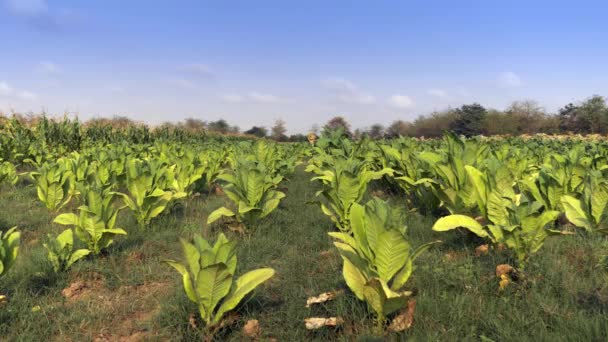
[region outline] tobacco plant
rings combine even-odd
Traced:
[[[408,300],[412,293],[403,289],[414,269],[413,261],[423,252],[436,242],[427,243],[415,249],[411,246],[405,234],[407,229],[403,223],[403,215],[381,200],[374,199],[365,206],[354,203],[349,213],[352,235],[344,232],[330,232],[329,235],[337,240],[333,243],[338,249],[343,261],[343,276],[348,286],[358,299],[366,302],[376,315],[376,332],[381,334],[387,317],[391,314],[407,306]]]
[[[0,231],[0,277],[6,274],[8,270],[12,267],[17,257],[19,249],[20,243],[20,232],[16,231],[16,226],[4,232]]]
[[[286,195],[282,192],[275,189],[282,180],[282,176],[271,176],[263,164],[248,160],[243,159],[239,159],[232,172],[220,174],[217,179],[224,181],[226,184],[223,189],[228,198],[233,202],[234,209],[229,209],[225,207],[221,207],[210,214],[206,223],[211,223],[223,217],[233,217],[239,222],[252,223],[256,222],[270,214],[274,210],[276,209],[280,202]]]
[[[126,171],[127,175],[126,182],[128,193],[117,192],[117,194],[122,197],[124,203],[134,214],[140,228],[142,229],[149,225],[152,220],[163,212],[172,199],[184,197],[186,194],[181,192],[175,193],[166,189],[168,167],[160,162],[155,162],[137,159],[131,159],[127,162]]]
[[[55,218],[54,222],[63,225],[74,226],[74,230],[78,238],[85,243],[87,247],[93,254],[98,255],[104,249],[112,244],[117,235],[126,235],[127,233],[124,229],[115,227],[118,211],[125,207],[117,208],[114,205],[114,194],[108,190],[90,189],[84,195],[84,204],[78,208],[79,214],[69,213],[65,213],[60,215]]]
[[[91,250],[87,249],[82,249],[74,250],[74,243],[73,232],[71,229],[67,229],[55,237],[48,235],[48,242],[44,243],[43,245],[47,251],[47,257],[50,262],[55,272],[65,271],[71,267],[75,262],[85,257],[91,253]]]
[[[221,232],[213,246],[199,235],[194,235],[194,244],[182,239],[181,241],[184,257],[184,263],[171,260],[164,261],[177,270],[181,275],[184,289],[189,300],[197,304],[200,316],[205,325],[205,331],[211,337],[214,331],[222,321],[225,314],[236,308],[241,301],[256,288],[275,274],[274,270],[270,268],[263,268],[250,271],[235,279],[237,266],[236,243],[227,239]]]

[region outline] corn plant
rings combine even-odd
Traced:
[[[338,240],[334,242],[343,260],[343,276],[348,286],[358,299],[366,302],[376,315],[377,333],[382,332],[387,316],[407,306],[408,299],[412,293],[404,290],[407,281],[414,270],[413,261],[424,251],[436,242],[427,243],[415,249],[411,246],[405,234],[406,228],[403,223],[403,216],[385,202],[376,199],[369,202],[365,207],[356,203],[352,207],[349,213],[352,235],[344,232],[329,232],[330,236]]]
[[[267,171],[264,165],[253,161],[239,159],[232,172],[219,175],[218,179],[224,181],[226,184],[223,189],[229,199],[233,202],[234,210],[223,207],[216,210],[209,215],[207,223],[211,223],[223,217],[233,217],[239,222],[254,223],[270,214],[279,204],[281,199],[285,197],[284,193],[275,189],[282,180],[282,176],[271,176]]]
[[[100,254],[102,250],[110,246],[113,242],[117,235],[127,235],[126,231],[120,228],[115,227],[116,220],[119,210],[125,207],[117,208],[114,205],[114,194],[108,190],[102,190],[91,188],[84,195],[84,204],[78,208],[79,214],[69,213],[65,213],[60,215],[55,218],[54,222],[63,225],[73,226],[77,236],[87,247],[92,253],[96,255]]]
[[[15,261],[17,257],[19,249],[20,241],[20,232],[16,231],[16,226],[4,232],[0,231],[0,277],[6,274],[7,271],[11,268]]]
[[[73,232],[71,229],[67,229],[55,237],[48,235],[48,242],[42,245],[47,249],[47,257],[50,262],[55,272],[67,271],[75,262],[87,256],[92,252],[88,249],[80,249],[74,250],[74,243]]]
[[[181,241],[185,262],[179,262],[172,260],[164,261],[181,273],[183,286],[189,300],[197,304],[201,318],[205,324],[205,330],[211,336],[214,330],[222,321],[224,315],[235,308],[243,299],[257,287],[275,274],[274,270],[270,268],[262,268],[248,272],[236,279],[235,274],[237,267],[236,244],[220,234],[213,246],[199,235],[194,235],[194,243],[190,243],[182,239]]]

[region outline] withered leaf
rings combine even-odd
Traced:
[[[343,324],[344,322],[343,318],[339,317],[330,317],[328,318],[320,317],[305,318],[305,323],[306,329],[310,330],[314,330],[319,329],[323,327],[334,327]]]

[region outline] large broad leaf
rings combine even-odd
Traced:
[[[271,278],[276,272],[270,268],[264,268],[260,269],[254,270],[245,274],[238,278],[231,290],[217,311],[214,320],[214,324],[220,321],[222,316],[227,312],[235,308],[240,303],[243,298],[261,284]]]
[[[73,252],[68,259],[66,263],[66,269],[68,268],[77,261],[87,256],[91,253],[91,251],[87,249],[80,249]]]
[[[432,229],[436,231],[445,231],[452,230],[458,228],[465,228],[482,238],[488,237],[488,233],[484,230],[482,225],[472,218],[468,216],[462,215],[448,215],[450,216],[443,217],[436,221]]]
[[[380,234],[376,245],[377,247],[374,253],[376,257],[374,261],[379,277],[383,280],[387,282],[402,268],[408,259],[411,251],[410,245],[399,231],[392,229]]]
[[[198,249],[192,244],[183,239],[180,239],[185,260],[186,260],[188,268],[192,274],[196,275],[199,271],[201,267],[200,264],[200,254]]]
[[[367,238],[367,233],[365,227],[365,208],[357,203],[353,203],[351,207],[349,216],[351,229],[353,233],[354,238],[357,242],[359,250],[371,259],[371,255]]]
[[[486,204],[488,197],[488,190],[486,184],[485,175],[473,166],[467,165],[466,164],[465,169],[469,180],[473,186],[476,200],[479,209],[482,215],[486,216]]]
[[[171,266],[179,272],[182,276],[184,289],[189,299],[193,302],[198,303],[199,301],[193,286],[189,272],[187,270],[186,266],[182,265],[182,264],[172,260],[165,260],[165,264],[166,263]]]
[[[390,288],[394,291],[400,291],[407,281],[411,275],[414,269],[413,262],[415,260],[424,252],[434,245],[442,242],[440,241],[431,241],[433,242],[426,243],[416,248],[413,253],[409,256],[407,261],[400,271],[394,276],[393,281]]]
[[[46,190],[46,203],[47,208],[53,210],[57,208],[61,202],[64,196],[64,191],[61,184],[57,183],[51,183]]]
[[[359,178],[351,174],[350,172],[345,171],[339,174],[337,188],[337,193],[339,200],[343,207],[348,207],[353,203],[359,200],[360,191],[360,187],[365,186],[360,184]]]
[[[246,196],[248,204],[253,207],[257,207],[257,205],[261,199],[264,193],[264,181],[265,175],[260,171],[256,169],[251,169],[248,173],[246,188]]]
[[[79,219],[77,215],[72,213],[65,213],[59,215],[55,218],[53,222],[63,225],[76,225],[79,223]]]
[[[222,208],[217,209],[210,214],[208,218],[207,223],[208,224],[212,223],[224,216],[230,217],[235,216],[234,212],[224,207],[220,207]]]
[[[602,220],[602,219],[606,213],[606,211],[608,204],[608,190],[604,187],[596,187],[590,194],[591,213],[593,217],[595,225],[596,227]]]
[[[210,313],[213,312],[218,303],[229,293],[232,283],[232,275],[228,270],[227,266],[221,262],[217,264],[211,265],[200,270],[196,278],[196,292],[199,299],[199,304],[205,308],[206,312]]]
[[[343,276],[348,286],[358,299],[364,300],[364,287],[367,282],[367,280],[363,273],[347,258],[343,256]]]
[[[509,214],[507,210],[508,201],[501,197],[498,193],[494,191],[488,196],[487,205],[487,216],[489,220],[493,223],[497,225],[505,226],[509,224]]]
[[[579,228],[583,228],[587,230],[592,230],[593,226],[583,208],[582,204],[580,200],[568,195],[563,195],[561,201],[566,216],[571,223]]]

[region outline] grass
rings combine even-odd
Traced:
[[[58,233],[63,227],[51,223],[54,216],[37,200],[34,188],[21,184],[16,187],[4,186],[0,194],[0,206],[4,208],[0,223],[0,230],[17,225],[22,233],[22,246],[17,263],[0,282],[0,293],[8,295],[9,301],[0,308],[0,340],[23,341],[114,341],[201,340],[204,336],[188,322],[197,313],[195,305],[188,301],[183,291],[179,275],[161,260],[181,257],[179,237],[189,238],[197,232],[212,240],[223,227],[205,225],[207,215],[226,201],[224,197],[214,195],[197,197],[175,206],[143,232],[137,230],[135,220],[126,210],[121,213],[118,224],[129,232],[128,236],[118,238],[105,255],[77,263],[69,272],[57,275],[50,270],[42,244],[47,233]],[[507,252],[478,257],[473,249],[481,242],[461,232],[437,234],[430,230],[435,218],[411,214],[408,224],[413,246],[439,239],[444,242],[417,259],[417,268],[407,287],[415,292],[418,303],[413,327],[405,333],[384,336],[387,340],[440,341],[467,340],[603,341],[608,335],[608,302],[607,271],[596,267],[602,255],[608,253],[608,244],[605,238],[576,236],[550,238],[540,252],[532,257],[527,269],[528,276],[525,282],[511,285],[501,292],[494,271],[496,264],[513,263]],[[239,307],[236,322],[218,333],[216,340],[245,340],[240,330],[248,319],[259,319],[263,338],[283,341],[372,340],[373,318],[368,309],[349,292],[341,276],[341,260],[327,235],[333,226],[316,206],[308,204],[316,190],[308,175],[299,169],[287,184],[287,197],[275,212],[244,236],[227,231],[228,238],[238,240],[239,274],[258,267],[274,267],[277,275],[256,291],[255,296]],[[303,319],[313,317],[341,316],[346,320],[341,327],[310,332],[305,329]],[[341,289],[345,293],[330,302],[306,308],[306,298],[323,292]],[[61,294],[63,290],[70,287],[77,291],[70,299]],[[404,200],[387,194],[394,205],[404,205]]]

